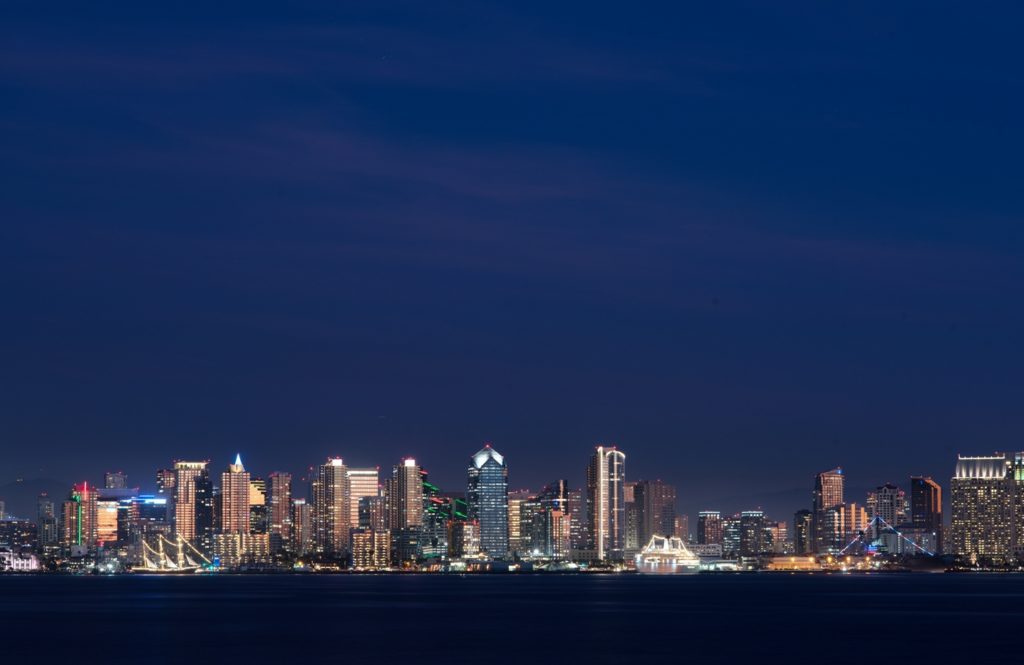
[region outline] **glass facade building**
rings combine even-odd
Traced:
[[[509,553],[508,492],[508,471],[503,457],[488,444],[472,456],[468,469],[467,502],[470,519],[478,521],[480,526],[480,550],[495,559],[507,558]]]

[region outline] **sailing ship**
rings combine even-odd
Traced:
[[[211,562],[207,557],[187,540],[178,534],[173,541],[160,533],[157,538],[154,547],[143,539],[143,565],[134,567],[133,572],[149,574],[191,574],[205,571],[203,566],[210,566]]]

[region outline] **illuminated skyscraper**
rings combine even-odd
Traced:
[[[841,535],[836,533],[837,526],[834,520],[828,515],[828,511],[844,502],[844,476],[841,468],[838,467],[827,471],[816,474],[813,494],[812,509],[813,516],[812,529],[816,552],[822,553],[831,551],[839,545]]]
[[[362,498],[380,496],[379,468],[373,468],[348,468],[350,507],[350,528],[359,527],[359,503]]]
[[[740,524],[740,532],[739,553],[740,557],[757,557],[770,554],[772,547],[768,537],[766,520],[763,511],[758,510],[742,511],[739,518]]]
[[[318,552],[327,556],[340,557],[348,551],[351,513],[349,503],[349,482],[347,470],[341,458],[329,458],[326,464],[319,466],[317,477],[313,484],[313,520],[315,545]]]
[[[199,541],[206,541],[207,546],[213,542],[209,540],[213,525],[213,506],[212,483],[209,478],[208,461],[176,461],[174,465],[174,523],[175,533],[199,548],[205,550]]]
[[[482,449],[472,456],[468,467],[467,502],[470,519],[479,521],[481,551],[494,559],[505,559],[508,555],[508,471],[503,457],[487,443]]]
[[[93,549],[97,542],[97,501],[96,488],[90,486],[86,481],[80,484],[74,485],[67,501],[63,503],[62,526],[62,540],[64,545],[75,545]]]
[[[625,540],[625,499],[624,495],[625,477],[625,454],[613,447],[598,446],[587,467],[587,517],[589,549],[597,560],[619,560],[623,559]]]
[[[951,481],[952,507],[952,520],[951,529],[953,554],[965,561],[1000,565],[1006,563],[1013,557],[1014,469],[1012,460],[1006,454],[997,454],[992,456],[958,457],[955,474]]]
[[[389,526],[392,531],[407,529],[417,530],[422,526],[423,510],[423,489],[421,475],[421,470],[414,458],[404,458],[399,465],[394,466],[392,476],[388,483],[387,503]]]
[[[697,543],[703,545],[722,544],[723,533],[722,528],[722,519],[720,511],[702,511],[698,513],[697,534]]]
[[[931,535],[934,543],[934,551],[940,554],[943,550],[942,533],[943,529],[941,488],[933,479],[926,477],[911,477],[910,481],[911,489],[911,522],[914,528]]]
[[[292,520],[291,474],[283,472],[272,472],[269,476],[268,496],[269,536],[269,541],[271,553],[276,553],[288,547],[291,542]]]
[[[224,534],[250,534],[250,474],[244,469],[239,453],[233,464],[229,465],[228,470],[221,474],[221,507],[220,532]]]
[[[314,550],[312,507],[304,498],[293,499],[292,510],[291,548],[294,553],[300,556],[305,556]]]

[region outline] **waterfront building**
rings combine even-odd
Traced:
[[[697,534],[697,543],[702,545],[719,544],[723,543],[723,527],[721,513],[718,511],[702,511],[698,513]]]
[[[588,537],[588,530],[586,522],[586,515],[584,493],[581,488],[568,490],[568,497],[570,532],[570,548],[573,553],[570,558],[578,558],[575,552],[580,552],[586,548]]]
[[[483,553],[494,559],[504,559],[509,555],[508,496],[508,470],[503,456],[493,449],[490,444],[486,445],[471,457],[467,473],[467,503],[470,519],[479,522],[480,534],[480,546]]]
[[[313,521],[314,539],[316,551],[324,556],[337,558],[343,556],[348,550],[351,513],[349,503],[349,490],[347,469],[341,458],[329,458],[325,464],[319,466],[316,479],[313,484]]]
[[[598,446],[591,458],[586,470],[587,486],[587,509],[588,547],[596,560],[622,560],[624,556],[625,534],[625,454],[613,447]]]
[[[268,528],[270,553],[275,554],[288,548],[291,542],[292,518],[291,474],[284,472],[272,472],[268,477],[269,481],[267,498],[269,523]]]
[[[269,537],[265,532],[259,534],[235,532],[228,532],[215,534],[213,540],[213,553],[216,561],[221,567],[230,568],[241,566],[266,563],[270,560]]]
[[[391,550],[390,533],[386,531],[377,531],[373,529],[362,527],[352,529],[351,539],[352,545],[352,567],[357,570],[377,570],[387,568],[390,562]]]
[[[721,522],[722,530],[722,556],[728,559],[733,559],[737,558],[741,555],[742,535],[742,523],[741,516],[737,514],[732,516],[723,518]]]
[[[924,549],[938,554],[943,552],[942,532],[943,528],[942,501],[942,493],[940,485],[929,477],[914,476],[910,478],[911,496],[910,500],[911,510],[911,523],[915,530],[919,531],[922,538],[927,538],[933,547]]]
[[[954,475],[951,481],[952,507],[952,521],[951,526],[953,554],[967,562],[1000,565],[1006,564],[1013,558],[1014,524],[1013,476],[1014,466],[1010,457],[1003,453],[990,456],[959,456]]]
[[[7,516],[0,519],[0,547],[5,547],[15,552],[19,552],[23,550],[37,550],[39,542],[37,525],[30,520],[14,518]]]
[[[795,554],[812,554],[816,552],[812,537],[812,529],[813,515],[812,511],[805,509],[797,511],[794,515],[793,544]]]
[[[833,551],[841,540],[841,536],[833,509],[837,506],[844,503],[844,476],[841,468],[837,467],[830,470],[822,472],[816,475],[812,503],[812,536],[815,553],[823,553]],[[833,514],[828,513],[833,510]]]
[[[757,510],[743,511],[740,515],[740,532],[739,553],[740,557],[757,557],[772,553],[772,545],[769,541],[770,535],[767,529],[767,525],[763,511]]]

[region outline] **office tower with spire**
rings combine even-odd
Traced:
[[[488,443],[470,458],[467,475],[467,502],[469,519],[479,521],[481,551],[494,559],[505,559],[508,555],[508,469],[503,457]]]
[[[843,535],[841,524],[836,518],[837,514],[834,509],[844,503],[844,476],[841,468],[837,467],[830,470],[822,472],[816,475],[812,499],[812,511],[813,515],[812,534],[816,553],[824,553],[837,550],[843,547],[842,541]]]
[[[229,465],[227,470],[221,474],[221,499],[220,532],[226,534],[248,534],[250,530],[250,474],[246,471],[239,453],[233,463]]]
[[[342,459],[337,457],[328,459],[326,463],[318,467],[316,478],[313,483],[313,515],[315,547],[317,551],[325,556],[336,558],[344,556],[348,551],[351,514],[348,470]]]
[[[268,477],[267,493],[269,528],[269,544],[271,553],[277,553],[288,548],[291,541],[292,513],[291,474],[284,472],[273,472]]]
[[[588,540],[588,549],[596,560],[621,560],[624,554],[625,536],[625,454],[614,447],[598,446],[591,458],[586,471],[587,485],[586,489]]]

